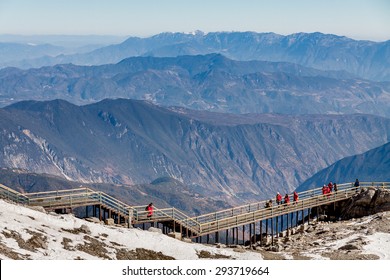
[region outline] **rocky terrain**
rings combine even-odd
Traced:
[[[270,247],[270,251],[262,252],[264,259],[296,259],[300,260],[317,259],[346,260],[357,260],[390,259],[390,212],[387,211],[360,218],[333,222],[326,222],[322,221],[314,222],[305,228],[304,232],[284,237],[279,239],[274,247]]]

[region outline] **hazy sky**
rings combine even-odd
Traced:
[[[231,0],[128,0],[0,0],[0,34],[18,34],[27,35],[50,34],[69,34],[76,35],[94,34],[117,35],[148,36],[167,31],[174,32],[190,32],[196,30],[209,31],[242,31],[273,32],[281,34],[289,34],[299,32],[315,32],[330,33],[346,36],[357,39],[365,39],[381,41],[390,39],[390,0],[325,0],[321,1],[311,0]]]

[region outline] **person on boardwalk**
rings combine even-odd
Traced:
[[[276,200],[277,205],[281,204],[282,200],[282,197],[280,193],[278,192],[277,191]]]
[[[322,194],[325,195],[329,192],[329,190],[328,186],[324,184],[322,188]]]
[[[328,186],[330,194],[331,193],[334,187],[333,183],[331,182],[329,182]]]
[[[294,204],[297,204],[298,202],[299,197],[297,192],[295,191],[294,190],[293,197]]]
[[[338,190],[337,185],[338,184],[334,183],[334,191],[336,194]]]
[[[146,208],[147,214],[147,218],[151,218],[153,215],[153,211],[154,211],[153,207],[153,203],[150,203]]]
[[[265,208],[271,208],[272,206],[272,199],[268,201],[267,201],[265,205]]]
[[[354,185],[354,186],[356,190],[357,193],[360,186],[360,183],[358,179],[356,179]]]
[[[284,198],[284,202],[287,207],[290,203],[290,198],[288,194],[286,194]]]

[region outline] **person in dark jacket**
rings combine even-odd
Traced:
[[[357,193],[360,186],[360,183],[358,179],[356,179],[354,185],[356,191]]]
[[[286,194],[284,198],[284,203],[287,205],[291,204],[290,203],[290,198],[288,194]]]
[[[330,194],[331,193],[334,187],[333,183],[331,182],[329,182],[328,186]]]

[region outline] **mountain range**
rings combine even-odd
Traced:
[[[0,70],[0,103],[4,106],[18,101],[31,99],[40,100],[64,99],[76,104],[82,104],[96,102],[106,98],[126,98],[148,100],[156,104],[166,106],[179,106],[193,109],[235,113],[321,114],[366,113],[390,117],[390,82],[374,82],[355,78],[346,72],[322,71],[290,63],[253,61],[233,61],[217,53],[201,56],[183,56],[172,58],[138,57],[126,59],[118,63],[98,66],[78,66],[69,64],[25,70],[10,68]]]
[[[297,191],[303,191],[314,187],[315,186],[321,186],[329,181],[338,182],[354,182],[356,178],[363,182],[372,182],[376,181],[381,182],[390,182],[390,142],[378,147],[370,150],[364,153],[344,158],[327,167],[315,174],[298,187]]]
[[[303,115],[299,116],[277,115],[240,115],[203,112],[197,114],[184,108],[162,108],[145,101],[118,99],[103,101],[89,105],[77,106],[61,100],[47,102],[27,101],[14,104],[0,110],[0,166],[27,170],[31,172],[54,174],[67,179],[87,183],[109,183],[133,185],[151,182],[159,177],[172,177],[187,185],[196,192],[212,198],[234,204],[270,197],[277,190],[289,192],[320,170],[345,157],[361,153],[389,142],[390,120],[379,116],[363,115]]]
[[[222,204],[234,204],[272,197],[276,190],[288,193],[300,185],[300,189],[321,185],[326,181],[351,181],[355,177],[387,180],[390,121],[390,42],[358,41],[343,37],[318,33],[301,33],[284,36],[272,33],[236,32],[221,32],[196,34],[164,33],[147,38],[130,37],[124,42],[104,47],[82,46],[78,49],[47,44],[0,43],[0,67],[10,65],[28,69],[9,67],[0,70],[0,167],[59,176],[66,186],[87,184],[119,194],[147,201],[148,196],[164,205],[178,205],[192,213],[202,212],[210,204],[210,211]],[[22,189],[22,184],[11,184]],[[21,178],[14,174],[8,178]]]
[[[173,57],[185,55],[203,55],[213,53],[218,53],[234,60],[257,60],[277,62],[289,62],[321,70],[345,71],[362,78],[378,81],[390,81],[390,41],[381,42],[361,41],[355,40],[345,37],[330,34],[314,33],[298,33],[285,36],[273,33],[237,32],[213,32],[209,33],[197,32],[192,34],[178,33],[163,33],[147,38],[131,37],[121,43],[96,49],[90,52],[68,55],[48,56],[6,64],[2,66],[14,66],[22,68],[38,67],[58,64],[71,63],[81,65],[98,65],[112,63],[117,63],[125,58],[138,56]]]

